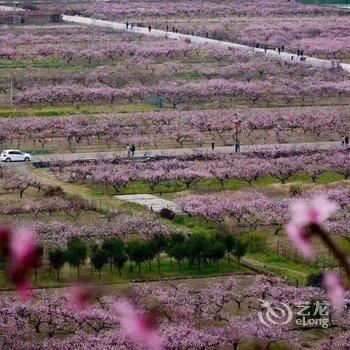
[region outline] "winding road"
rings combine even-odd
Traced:
[[[62,15],[63,21],[108,28],[131,33],[153,36],[202,45],[208,44],[229,49],[234,49],[251,52],[252,53],[259,52],[285,61],[327,68],[331,68],[337,64],[345,71],[350,73],[350,64],[346,63],[337,63],[336,61],[307,56],[303,56],[306,60],[301,61],[299,57],[295,54],[287,52],[279,52],[269,49],[265,51],[263,48],[254,48],[246,45],[196,36],[179,33],[175,33],[158,29],[154,29],[150,30],[145,27],[140,27],[136,25],[131,29],[130,25],[127,29],[125,22],[123,23],[79,16]],[[19,11],[23,9],[17,7],[5,6],[0,6],[0,11]]]
[[[295,54],[284,52],[279,53],[274,50],[265,50],[261,48],[255,48],[240,44],[212,39],[203,37],[171,32],[157,29],[149,29],[144,27],[134,26],[133,29],[127,28],[125,23],[115,22],[84,17],[63,15],[63,21],[72,22],[80,24],[89,25],[108,28],[131,33],[146,35],[171,39],[175,40],[203,45],[208,44],[223,48],[240,50],[254,53],[256,52],[260,52],[272,57],[291,62],[296,62],[302,64],[306,64],[319,67],[330,68],[337,64],[335,61],[307,56],[302,56],[306,58],[302,62],[299,57]],[[339,63],[339,66],[345,71],[350,72],[350,64],[344,63]]]

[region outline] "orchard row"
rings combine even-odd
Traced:
[[[302,340],[301,331],[293,325],[275,325],[273,329],[265,326],[258,321],[257,313],[261,309],[258,300],[263,299],[283,302],[288,294],[288,302],[296,313],[298,309],[298,301],[303,300],[308,301],[324,297],[324,290],[304,287],[298,288],[288,285],[281,279],[258,276],[251,278],[251,283],[246,287],[239,287],[242,281],[233,277],[223,282],[213,283],[200,290],[184,284],[168,287],[143,284],[134,284],[130,294],[134,298],[127,301],[119,295],[99,297],[86,286],[84,291],[90,295],[96,295],[90,308],[79,310],[73,309],[70,302],[76,296],[76,291],[72,290],[66,295],[56,291],[38,291],[32,303],[16,300],[11,295],[1,298],[0,321],[2,346],[17,349],[24,348],[42,350],[61,350],[69,348],[93,348],[99,350],[108,348],[129,349],[138,349],[137,340],[130,336],[123,323],[123,310],[129,310],[135,317],[139,314],[154,318],[153,328],[161,339],[165,350],[175,350],[181,348],[202,349],[209,346],[229,346],[235,348],[239,345],[249,345],[257,339],[268,348],[276,343],[292,346]],[[345,344],[347,320],[332,313],[332,329],[343,331],[332,339],[331,345],[326,341],[317,344],[321,349],[338,349]],[[233,316],[230,311],[233,307],[244,311],[241,316]],[[152,309],[149,305],[156,305]],[[33,340],[33,332],[36,336]],[[62,338],[62,334],[68,335]]]
[[[113,61],[108,61],[104,66],[93,68],[89,67],[73,72],[64,70],[64,66],[48,71],[47,69],[27,67],[24,74],[19,71],[11,71],[13,89],[21,91],[34,86],[44,86],[64,84],[75,84],[87,87],[91,86],[119,88],[141,84],[149,86],[167,80],[180,81],[184,82],[193,79],[201,80],[212,79],[232,79],[244,81],[264,81],[269,76],[285,77],[298,81],[302,78],[315,79],[315,74],[320,81],[343,81],[347,73],[335,65],[333,68],[321,70],[318,68],[306,65],[290,64],[257,55],[251,57],[237,54],[233,57],[226,57],[226,51],[221,53],[218,50],[209,54],[207,49],[208,56],[203,58],[194,56],[185,58],[179,57],[175,61],[167,60],[160,62],[149,57],[124,57],[117,67],[113,66]],[[11,88],[11,81],[9,74],[5,73],[0,84],[0,90],[7,94]],[[219,67],[217,64],[222,56]],[[85,62],[75,62],[79,64]]]
[[[340,13],[340,9],[315,6],[309,6],[290,1],[263,0],[263,1],[256,0],[242,4],[239,0],[225,2],[211,2],[207,1],[199,4],[197,1],[174,2],[170,4],[166,2],[148,3],[150,2],[115,3],[88,4],[81,5],[69,4],[64,7],[66,13],[91,16],[114,19],[119,18],[143,16],[177,16],[186,15],[190,17],[206,16],[251,15],[255,16],[288,15],[325,15],[329,14]],[[63,8],[53,5],[42,5],[43,8]]]
[[[248,139],[251,144],[266,138],[271,142],[302,141],[306,137],[311,136],[315,138],[322,136],[323,140],[339,139],[349,134],[350,126],[346,108],[342,107],[307,107],[302,108],[254,109],[245,108],[214,110],[196,110],[189,112],[157,112],[137,114],[125,117],[121,115],[103,115],[99,117],[80,116],[54,117],[9,118],[0,120],[0,142],[10,146],[16,143],[18,148],[25,143],[30,143],[34,146],[48,147],[55,141],[65,141],[69,149],[73,150],[78,146],[98,144],[110,147],[116,145],[123,148],[128,144],[134,143],[137,147],[156,148],[175,142],[181,148],[184,144],[201,145],[216,139],[222,144],[231,143],[237,130],[241,141]]]
[[[298,197],[291,198],[268,197],[259,193],[251,192],[233,195],[229,193],[204,195],[193,195],[182,197],[178,201],[181,210],[191,216],[198,216],[208,220],[224,224],[226,219],[230,219],[232,225],[241,229],[249,229],[274,228],[276,235],[290,220],[289,209],[292,201],[296,200]],[[347,236],[350,222],[350,186],[340,186],[327,190],[311,190],[299,193],[304,197],[309,198],[317,195],[321,195],[339,204],[339,209],[329,222],[329,226],[332,230],[331,234]]]
[[[329,151],[317,151],[306,153],[286,155],[282,156],[270,157],[263,153],[259,155],[249,154],[242,155],[213,153],[208,155],[198,154],[197,157],[202,157],[201,161],[194,155],[155,160],[149,162],[141,163],[123,159],[116,160],[115,164],[103,161],[99,163],[71,164],[64,162],[57,162],[52,165],[52,170],[70,174],[77,180],[96,186],[112,187],[117,192],[137,181],[145,181],[153,192],[161,183],[179,182],[185,184],[187,188],[191,188],[201,181],[210,179],[216,180],[223,188],[228,181],[233,179],[243,181],[251,185],[256,181],[270,175],[283,184],[297,174],[303,174],[309,176],[314,182],[324,173],[337,173],[347,179],[350,175],[350,165],[349,152],[345,150],[331,150]]]
[[[331,81],[317,80],[298,82],[290,78],[283,78],[276,79],[268,79],[264,81],[237,82],[221,79],[213,79],[199,82],[181,83],[167,83],[163,82],[154,86],[138,86],[122,88],[98,87],[86,87],[78,85],[66,85],[36,86],[14,94],[14,102],[20,106],[51,105],[60,105],[89,103],[91,104],[148,102],[151,96],[163,97],[174,108],[181,104],[199,102],[232,103],[232,100],[243,101],[248,101],[254,105],[257,102],[270,104],[274,101],[281,101],[287,106],[293,101],[303,101],[307,100],[315,101],[315,97],[320,98],[336,98],[340,100],[349,97],[350,87],[349,81]]]

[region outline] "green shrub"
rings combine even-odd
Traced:
[[[84,243],[79,239],[81,238],[73,238],[68,242],[67,246],[66,255],[66,259],[70,266],[77,268],[78,278],[80,271],[80,266],[84,264],[87,257],[87,248]]]
[[[173,220],[173,222],[180,225],[184,225],[186,221],[185,217],[182,215],[177,215]]]
[[[36,116],[40,117],[41,116],[62,116],[74,114],[77,114],[77,111],[74,109],[70,109],[64,108],[66,109],[46,109],[38,110],[34,111],[33,115]]]
[[[60,271],[64,265],[66,261],[67,255],[66,257],[66,253],[63,249],[59,248],[55,248],[55,249],[49,251],[48,256],[48,257],[51,267],[57,271],[57,279],[59,282],[59,277]]]
[[[2,118],[19,117],[23,117],[28,115],[25,111],[9,110],[3,110],[1,111],[0,112],[0,117]]]
[[[266,249],[266,236],[264,233],[256,232],[249,232],[251,233],[246,233],[242,238],[242,242],[247,245],[248,249],[249,252],[253,253],[264,252]]]

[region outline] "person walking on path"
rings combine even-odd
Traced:
[[[135,155],[135,151],[136,149],[134,145],[132,145],[130,149],[132,157],[133,156]]]
[[[149,32],[150,34],[151,32],[151,30],[152,28],[150,24],[148,28]]]
[[[347,135],[344,140],[345,148],[349,148],[349,138]]]
[[[211,143],[211,149],[214,150],[215,146],[215,144],[213,140]]]
[[[129,27],[129,23],[127,21],[126,23],[126,29],[128,30]]]
[[[237,139],[235,143],[235,153],[240,153],[240,141]]]
[[[129,145],[129,143],[126,147],[127,155],[128,158],[131,157],[131,149]]]

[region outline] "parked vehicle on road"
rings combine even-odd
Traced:
[[[0,156],[2,162],[17,162],[21,161],[28,162],[32,160],[32,156],[30,154],[17,150],[3,150]]]

